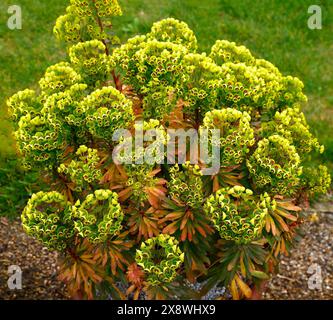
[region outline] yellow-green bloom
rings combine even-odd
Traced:
[[[15,94],[7,100],[7,105],[9,109],[9,113],[14,121],[18,122],[21,117],[28,114],[33,114],[33,115],[37,114],[41,110],[43,106],[41,102],[38,98],[34,90],[26,89],[27,90],[20,91]]]
[[[122,228],[122,223],[124,215],[121,207],[118,201],[118,195],[110,190],[100,189],[102,190],[96,190],[93,194],[89,194],[81,204],[79,200],[71,210],[71,218],[74,224],[74,228],[78,235],[84,238],[88,238],[93,243],[100,243],[119,234]]]
[[[70,65],[69,63],[65,62],[61,62],[49,67],[46,71],[44,76],[39,82],[40,87],[44,95],[51,95],[69,89],[73,85],[80,82],[82,78]]]
[[[157,237],[151,238],[142,243],[140,249],[137,249],[135,261],[145,272],[147,276],[147,282],[153,285],[159,285],[169,283],[175,280],[177,273],[177,269],[179,269],[184,260],[184,253],[181,252],[178,241],[172,236],[164,234],[161,234]]]
[[[28,168],[33,164],[42,165],[44,168],[50,165],[57,163],[61,157],[66,146],[68,133],[66,129],[62,126],[60,121],[56,118],[54,114],[50,113],[49,114],[39,115],[35,117],[29,114],[22,116],[18,124],[18,128],[15,134],[19,147],[21,153]]]
[[[197,40],[193,32],[186,23],[177,20],[172,18],[168,18],[155,23],[153,25],[150,33],[147,35],[148,39],[155,40],[162,42],[171,42],[177,44],[183,45],[189,49],[189,51],[195,52],[197,49]]]
[[[53,191],[54,192],[39,192],[32,195],[21,216],[23,228],[30,235],[35,237],[50,249],[62,251],[66,248],[69,243],[69,241],[74,235],[74,229],[70,217],[71,204],[67,202],[64,196],[57,192]]]
[[[104,79],[107,79],[107,75],[110,74],[111,70],[114,66],[111,62],[110,58],[106,54],[106,48],[102,41],[96,40],[89,40],[91,41],[81,42],[73,46],[69,50],[69,55],[71,62],[75,69],[79,71],[81,75],[83,75],[86,83],[92,83],[98,79],[100,81]]]
[[[103,87],[102,89],[98,89],[93,92],[82,101],[80,105],[81,110],[86,114],[86,125],[92,135],[99,138],[105,139],[111,142],[113,135],[117,129],[127,129],[134,120],[134,116],[132,108],[132,102],[116,89],[112,87]]]
[[[332,180],[327,167],[322,165],[320,165],[316,168],[317,167],[304,167],[303,169],[303,173],[301,177],[301,183],[304,188],[309,192],[311,196],[316,195],[326,194],[330,188]]]
[[[266,191],[272,194],[288,195],[292,195],[295,191],[299,183],[299,177],[302,172],[302,168],[300,165],[300,158],[294,146],[286,139],[278,135],[274,135],[260,141],[257,148],[247,161],[247,166],[254,184],[257,189]]]
[[[182,165],[182,168],[177,164],[170,168],[169,172],[170,174],[170,180],[168,183],[168,188],[170,196],[174,199],[192,208],[201,208],[203,201],[203,189],[202,174],[200,169],[198,165],[192,165],[188,162]]]
[[[226,188],[220,189],[208,198],[204,206],[204,210],[210,218],[222,239],[233,241],[242,244],[248,243],[260,237],[267,213],[266,203],[255,197],[252,190],[240,186],[236,186],[230,189]]]
[[[205,129],[208,130],[208,135],[204,135],[201,137],[205,142],[204,138],[208,139],[207,143],[210,148],[213,146],[220,148],[220,160],[221,166],[237,165],[243,162],[247,154],[250,150],[249,148],[255,144],[254,131],[250,124],[251,118],[247,112],[243,112],[230,108],[225,108],[220,110],[214,110],[206,114],[203,120],[203,125],[200,127],[201,131]],[[212,134],[212,130],[219,130],[219,134],[220,138],[216,140]]]
[[[324,147],[320,145],[317,139],[311,134],[310,129],[306,121],[304,114],[300,110],[298,106],[294,106],[293,108],[288,108],[281,112],[277,111],[274,116],[273,120],[267,122],[263,122],[261,128],[261,136],[267,137],[274,134],[278,134],[284,137],[290,141],[295,147],[297,151],[301,156],[306,153],[310,153],[314,149],[321,153],[324,151]]]
[[[88,185],[98,181],[102,178],[102,174],[98,166],[100,159],[98,155],[98,150],[89,148],[84,145],[81,145],[76,152],[77,160],[73,160],[67,165],[62,163],[58,168],[58,173],[64,173],[70,176],[71,181],[75,183],[75,191],[82,191],[83,187],[87,187]]]

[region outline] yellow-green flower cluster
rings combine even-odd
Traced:
[[[86,125],[91,134],[96,137],[111,141],[114,133],[117,129],[127,129],[134,120],[134,116],[132,108],[132,102],[116,89],[112,87],[103,87],[102,89],[98,89],[85,98],[80,105],[80,108],[84,113],[86,117]]]
[[[34,90],[26,89],[27,90],[20,91],[15,94],[7,100],[7,105],[9,109],[9,113],[14,121],[18,122],[21,117],[25,115],[30,114],[34,115],[38,113],[42,108],[42,104],[39,99],[38,99]]]
[[[312,167],[305,167],[303,168],[302,181],[302,185],[313,197],[313,195],[317,195],[326,194],[330,188],[332,180],[327,167],[319,164],[318,168]]]
[[[71,4],[75,9],[76,13],[81,17],[94,16],[96,15],[101,18],[106,17],[114,16],[118,16],[122,15],[122,11],[117,0],[71,0]]]
[[[75,43],[94,39],[103,40],[108,39],[113,43],[119,41],[115,36],[109,37],[107,33],[104,30],[104,26],[111,26],[111,16],[118,16],[122,14],[122,12],[117,0],[71,0],[71,5],[67,7],[66,14],[59,17],[54,28],[54,33],[58,39],[70,43]]]
[[[49,248],[52,249],[62,251],[67,247],[69,241],[74,235],[74,231],[70,217],[70,211],[71,205],[66,200],[64,196],[57,192],[53,191],[48,193],[40,192],[33,194],[23,212],[21,218],[24,230],[30,235],[36,238]]]
[[[156,40],[162,42],[169,42],[182,45],[186,47],[190,52],[195,52],[197,49],[197,40],[193,32],[186,23],[177,20],[172,18],[168,18],[155,23],[153,25],[150,33],[146,34],[149,40]]]
[[[152,174],[152,166],[145,164],[134,164],[132,165],[125,165],[125,170],[128,177],[126,184],[129,187],[131,187],[131,194],[130,199],[135,203],[142,205],[148,200],[147,189],[151,187],[155,187],[159,179]]]
[[[166,155],[166,146],[170,138],[160,121],[156,119],[151,119],[148,121],[139,121],[134,123],[135,134],[132,136],[122,137],[119,147],[121,147],[117,153],[114,151],[115,158],[118,162],[126,164],[133,164],[133,168],[137,164],[144,164],[149,171],[157,164],[164,163],[164,159]]]
[[[118,195],[110,190],[96,190],[93,194],[89,194],[83,202],[78,201],[71,209],[71,217],[74,224],[74,228],[78,235],[84,238],[88,238],[93,243],[98,243],[105,242],[107,239],[119,234],[122,228],[122,223],[124,215],[121,207],[118,201]]]
[[[43,109],[42,108],[42,113],[46,114],[50,112],[54,112],[58,116],[66,121],[68,125],[78,127],[82,126],[85,122],[85,116],[81,107],[80,108],[80,104],[83,99],[87,94],[87,90],[88,86],[85,84],[75,84],[67,90],[63,92],[56,93],[46,98]]]
[[[236,186],[230,189],[226,188],[220,189],[214,194],[209,197],[204,205],[204,209],[206,213],[210,218],[219,233],[221,238],[226,240],[233,241],[240,244],[246,244],[260,237],[267,213],[266,202],[261,199],[256,199],[253,195],[252,190],[240,186]]]
[[[76,152],[77,160],[73,160],[67,165],[62,163],[58,168],[58,173],[64,173],[70,176],[71,181],[75,183],[75,190],[79,192],[82,191],[83,188],[92,183],[98,181],[102,178],[102,174],[98,166],[100,159],[98,155],[98,150],[89,148],[85,145],[81,145]]]
[[[268,116],[274,116],[275,112],[283,110],[287,107],[307,100],[305,95],[302,92],[304,85],[299,79],[290,76],[284,77],[277,68],[267,61],[260,59],[254,59],[250,52],[244,46],[237,46],[233,43],[226,41],[217,41],[213,47],[210,56],[217,65],[221,66],[222,74],[220,84],[214,84],[218,89],[218,99],[221,104],[235,108],[239,110],[245,110],[249,112],[251,116],[256,116],[259,118],[261,113],[268,114]],[[234,90],[235,86],[238,90]]]
[[[69,43],[75,43],[84,40],[84,26],[82,20],[84,21],[87,19],[80,19],[80,17],[75,14],[75,8],[72,6],[68,6],[66,10],[66,14],[59,16],[57,20],[53,30],[54,34],[58,40],[62,40]]]
[[[295,189],[299,183],[299,177],[302,172],[302,167],[300,167],[300,158],[294,146],[286,139],[278,135],[274,135],[260,141],[256,150],[247,162],[247,166],[254,184],[259,189],[263,189],[272,194],[291,195],[295,192]]]
[[[20,151],[24,157],[25,163],[28,168],[33,164],[37,162],[39,166],[47,167],[47,166],[56,162],[61,155],[67,143],[67,131],[56,118],[52,113],[41,115],[35,117],[29,114],[20,118],[17,131],[14,133],[19,146]]]
[[[218,40],[213,46],[211,50],[210,56],[219,66],[227,62],[239,63],[243,63],[247,65],[251,65],[255,63],[255,59],[252,55],[250,51],[244,46],[237,46],[235,42],[230,42],[226,40]]]
[[[51,95],[69,89],[73,85],[81,81],[81,76],[71,67],[69,63],[65,62],[61,62],[55,65],[48,67],[43,78],[39,82],[40,87],[44,95]]]
[[[177,273],[177,269],[179,269],[184,260],[184,253],[181,252],[178,241],[172,236],[165,234],[161,234],[157,237],[151,238],[142,243],[140,249],[136,251],[136,263],[143,269],[147,276],[147,282],[151,285],[158,285],[170,283],[175,280]]]
[[[122,145],[127,145],[132,148],[127,151],[125,147],[116,154],[116,160],[123,164],[128,177],[126,184],[127,186],[131,187],[132,191],[131,199],[140,203],[145,202],[147,198],[146,188],[155,187],[158,180],[153,173],[156,166],[164,162],[166,154],[165,150],[169,137],[166,132],[166,131],[157,119],[150,119],[149,121],[137,122],[134,126],[137,135],[126,138],[122,141]],[[143,144],[137,142],[136,137],[140,141],[141,137],[141,133],[144,140]]]
[[[217,89],[220,84],[222,76],[222,69],[214,63],[212,59],[203,54],[190,53],[185,56],[184,60],[185,72],[182,78],[182,98],[185,102],[184,111],[193,117],[197,110],[203,117],[207,111],[210,111],[220,106],[219,102]]]
[[[270,197],[267,192],[264,193],[260,194],[260,204],[262,208],[267,208],[269,214],[275,212],[277,208],[277,203],[275,199]]]
[[[205,115],[201,129],[208,129],[208,135],[202,137],[208,138],[208,145],[211,146],[213,145],[220,148],[221,152],[220,162],[222,166],[227,166],[239,164],[243,162],[250,147],[255,144],[254,132],[250,124],[251,118],[247,112],[243,112],[230,108],[227,108],[219,110],[214,110],[209,112]],[[212,134],[211,130],[219,130],[220,137],[217,141]]]
[[[114,51],[112,58],[118,66],[119,70],[123,75],[123,80],[125,84],[129,84],[134,88],[136,92],[144,97],[143,104],[144,116],[149,119],[150,117],[160,119],[171,111],[172,107],[175,107],[181,88],[180,83],[184,76],[185,67],[181,62],[187,51],[186,47],[169,42],[159,42],[155,40],[145,42],[145,38],[137,37],[135,39]]]
[[[106,79],[107,75],[110,71],[110,66],[111,66],[109,58],[106,54],[105,50],[106,48],[102,41],[96,40],[89,40],[91,41],[81,42],[73,46],[69,50],[69,54],[70,60],[75,69],[84,77],[86,83],[95,82],[97,77],[97,79]]]
[[[170,114],[174,108],[177,102],[177,89],[172,86],[167,86],[157,85],[154,89],[150,90],[144,97],[142,103],[143,101],[143,113],[144,119],[148,119],[152,117],[152,118],[161,119],[165,116]]]
[[[284,137],[290,141],[296,148],[297,152],[301,155],[306,153],[310,153],[313,149],[318,150],[321,154],[324,150],[324,146],[320,145],[317,139],[311,134],[310,129],[307,123],[304,115],[296,105],[294,108],[288,108],[281,112],[276,112],[272,121],[262,123],[261,134],[264,138],[273,134],[278,134]]]
[[[198,165],[192,165],[188,162],[182,165],[183,170],[180,170],[179,165],[177,164],[170,168],[169,172],[170,176],[170,180],[168,182],[168,188],[170,196],[174,199],[179,201],[192,208],[201,208],[203,201],[203,190],[202,173]]]

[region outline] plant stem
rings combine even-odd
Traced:
[[[112,76],[117,90],[121,91],[122,87],[121,83],[120,83],[119,79],[116,75],[114,70],[112,70]],[[101,19],[97,13],[96,18],[97,24],[99,25],[101,32],[104,32],[104,28],[103,23]],[[107,43],[105,39],[104,39],[100,41],[102,41],[105,47],[105,52],[108,57],[110,54],[109,49]],[[95,0],[91,0],[94,2],[95,4]]]

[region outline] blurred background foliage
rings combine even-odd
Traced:
[[[313,132],[326,147],[325,153],[312,160],[315,166],[318,161],[325,162],[333,174],[333,44],[332,40],[333,30],[333,0],[319,0],[314,3],[321,6],[323,15],[322,30],[311,30],[306,26],[309,16],[308,7],[314,4],[313,0],[194,0],[119,0],[124,12],[124,16],[114,19],[114,27],[122,41],[134,35],[148,32],[153,22],[168,17],[172,17],[185,21],[194,31],[198,39],[201,51],[209,52],[216,39],[226,39],[248,47],[256,57],[267,59],[278,67],[282,73],[299,77],[305,84],[305,92],[310,102],[303,108]],[[47,67],[65,58],[65,50],[62,44],[57,42],[53,36],[52,31],[56,18],[64,12],[69,0],[18,0],[14,3],[21,6],[23,17],[23,29],[11,31],[7,28],[6,23],[9,16],[7,11],[12,1],[2,0],[0,4],[0,119],[0,215],[16,216],[32,192],[37,176],[35,172],[25,173],[20,167],[11,133],[12,127],[8,119],[5,101],[15,92],[27,88],[36,88],[37,82]]]

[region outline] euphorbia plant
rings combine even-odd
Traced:
[[[20,154],[27,169],[37,167],[50,187],[50,192],[40,192],[32,196],[22,214],[22,224],[28,234],[37,238],[51,249],[60,251],[61,276],[74,298],[91,298],[111,296],[115,299],[137,298],[143,290],[150,299],[188,298],[192,293],[185,280],[202,282],[202,290],[191,297],[203,295],[214,285],[228,286],[234,298],[251,298],[256,287],[274,271],[282,254],[287,254],[297,235],[303,219],[299,202],[326,191],[330,186],[330,177],[325,166],[311,167],[312,152],[323,152],[323,148],[311,133],[300,107],[306,101],[301,80],[290,76],[284,76],[268,61],[257,59],[246,48],[227,41],[217,41],[209,54],[199,53],[195,35],[184,22],[168,19],[155,23],[148,34],[135,37],[121,45],[111,18],[122,13],[117,0],[71,0],[66,14],[58,19],[54,31],[57,38],[68,43],[69,60],[49,67],[41,80],[37,91],[27,89],[16,94],[8,100],[8,106],[16,125],[15,134]],[[120,290],[120,282],[129,288],[126,293]]]

